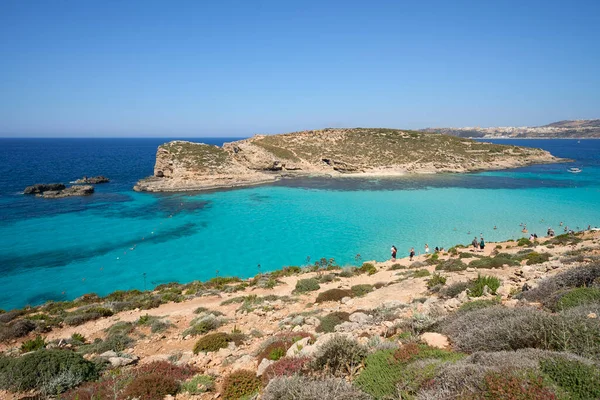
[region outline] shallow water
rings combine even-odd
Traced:
[[[90,291],[103,295],[118,289],[149,289],[157,284],[174,281],[184,282],[226,275],[251,276],[287,265],[302,265],[322,257],[333,258],[341,265],[354,263],[357,253],[364,260],[388,258],[391,245],[398,246],[400,256],[407,254],[411,246],[421,253],[426,242],[431,248],[469,242],[481,233],[489,241],[522,237],[520,223],[526,223],[529,231],[544,234],[550,225],[561,234],[560,221],[574,229],[600,225],[600,140],[519,140],[498,142],[546,148],[556,155],[575,159],[574,163],[536,166],[506,171],[407,177],[395,179],[321,179],[285,180],[274,184],[243,189],[200,193],[158,194],[134,193],[131,188],[137,179],[151,174],[157,145],[165,141],[160,139],[75,140],[12,140],[0,140],[0,167],[9,173],[0,177],[0,308],[8,309],[50,300],[71,299]],[[90,197],[52,200],[35,198],[18,194],[27,185],[40,182],[68,181],[101,173],[113,179],[111,183],[97,186],[97,193]],[[570,165],[584,168],[581,174],[570,174],[566,170]]]

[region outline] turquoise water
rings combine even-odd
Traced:
[[[303,265],[323,257],[334,258],[341,265],[354,263],[358,253],[364,261],[388,259],[390,245],[397,245],[401,257],[413,246],[419,253],[425,245],[449,247],[457,243],[468,243],[481,233],[489,241],[522,237],[520,223],[526,223],[530,233],[544,234],[550,225],[560,234],[559,221],[573,229],[600,225],[600,141],[586,141],[585,149],[571,141],[527,141],[539,146],[551,147],[554,153],[575,158],[572,164],[537,166],[514,170],[462,175],[447,175],[390,179],[361,179],[285,181],[272,185],[225,191],[163,195],[136,193],[124,186],[102,189],[96,199],[52,203],[55,209],[26,218],[10,218],[21,209],[11,195],[0,196],[0,204],[13,205],[16,211],[6,213],[0,227],[0,289],[0,308],[8,309],[49,300],[71,299],[91,291],[103,295],[118,289],[149,289],[158,284],[175,281],[186,282],[230,275],[253,276],[260,270],[264,272],[288,265]],[[583,167],[584,172],[577,175],[567,173],[566,168],[573,165]],[[32,207],[47,200],[31,199]]]

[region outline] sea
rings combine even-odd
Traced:
[[[520,231],[525,223],[529,232],[544,235],[550,226],[559,234],[567,228],[576,230],[600,226],[600,140],[488,140],[496,143],[538,147],[572,161],[507,170],[464,174],[419,175],[396,178],[312,178],[280,181],[276,183],[233,190],[156,194],[134,192],[132,188],[137,180],[152,174],[157,146],[171,139],[0,139],[0,309],[7,310],[51,301],[69,300],[90,292],[105,295],[116,290],[149,290],[162,283],[207,280],[216,276],[238,276],[244,278],[290,265],[304,266],[324,258],[332,258],[340,265],[358,265],[367,260],[387,260],[390,256],[390,247],[395,244],[401,256],[407,255],[411,247],[422,254],[425,245],[448,248],[458,243],[470,243],[473,238],[483,236],[488,242],[528,236]],[[88,197],[45,199],[22,194],[24,187],[35,183],[70,182],[82,177],[106,175],[111,183],[96,185],[96,192]],[[236,138],[200,138],[189,140],[219,145]],[[583,169],[577,174],[567,172],[571,166]]]

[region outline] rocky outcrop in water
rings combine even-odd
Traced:
[[[84,177],[75,181],[74,184],[99,184],[106,183],[110,182],[109,178],[102,176],[90,177],[84,176]]]
[[[37,197],[50,198],[60,198],[78,196],[86,196],[94,193],[94,187],[90,185],[75,185],[67,188],[64,184],[37,184],[28,187],[24,190],[24,194],[36,195]]]
[[[408,174],[450,172],[465,172],[514,168],[532,164],[560,162],[561,160],[540,149],[484,143],[452,136],[404,130],[371,128],[355,128],[351,129],[328,129],[276,135],[257,135],[251,138],[225,144],[221,147],[183,141],[174,141],[158,146],[153,176],[139,181],[133,190],[154,192],[167,191],[200,190],[248,185],[271,182],[282,178],[316,176],[398,176]]]

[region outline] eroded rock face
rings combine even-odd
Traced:
[[[89,177],[84,176],[83,178],[79,179],[74,182],[76,184],[99,184],[111,182],[108,178],[103,176]]]
[[[59,183],[53,183],[49,184],[37,184],[30,186],[26,187],[23,193],[26,194],[34,194],[36,195],[41,194],[47,191],[60,191],[66,188],[65,184]]]

